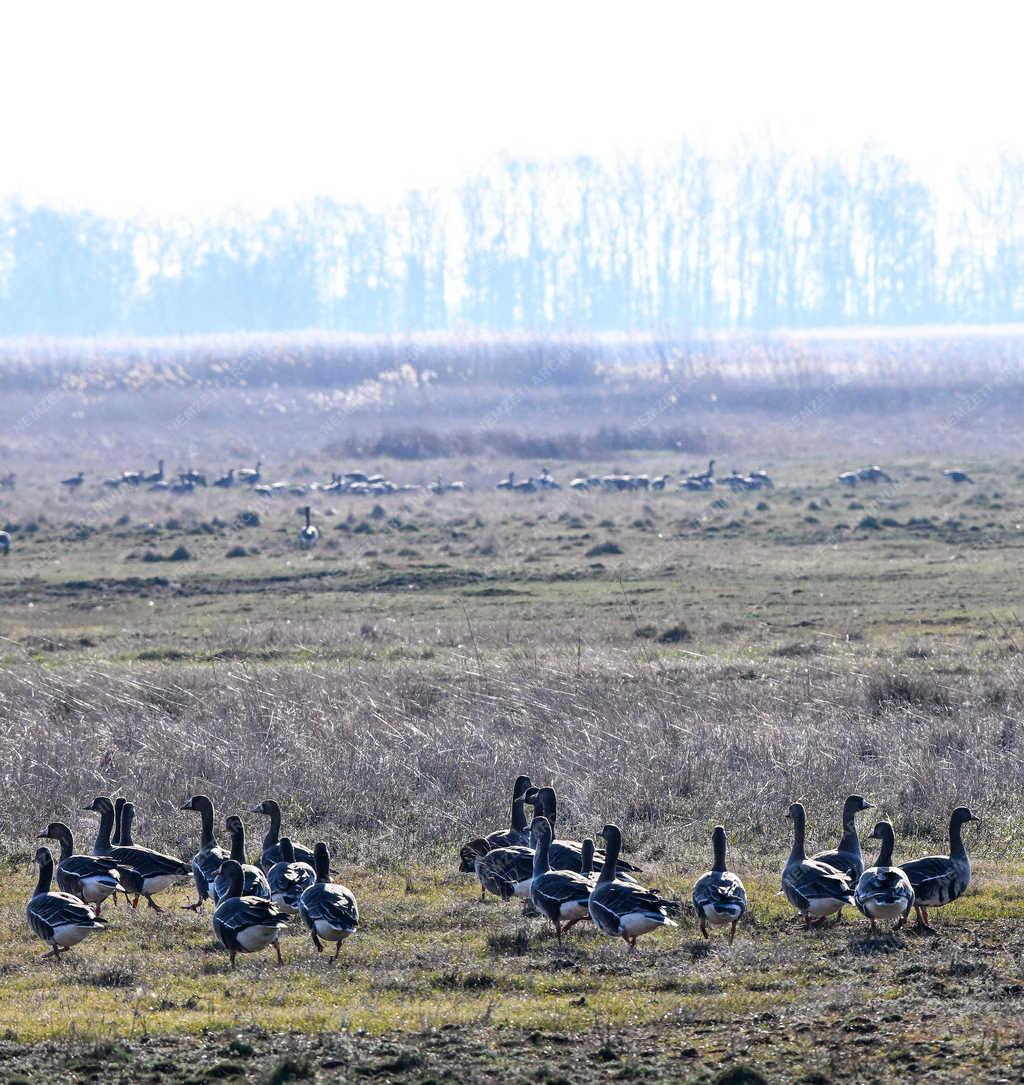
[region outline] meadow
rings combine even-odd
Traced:
[[[366,372],[287,382],[283,363],[229,382],[175,356],[176,382],[121,377],[138,359],[89,360],[87,383],[69,379],[72,356],[35,384],[0,363],[10,414],[0,464],[18,480],[0,499],[12,552],[0,562],[0,886],[2,1071],[9,1079],[206,1080],[566,1080],[805,1081],[986,1080],[1019,1074],[1024,955],[1020,797],[1024,790],[1022,571],[1024,476],[1016,458],[1024,380],[1012,365],[1014,341],[861,345],[862,367],[844,369],[851,345],[775,348],[779,368],[759,367],[750,347],[702,350],[700,379],[680,380],[691,355],[600,354],[585,377],[555,383],[548,350],[439,387],[399,351]],[[244,817],[254,844],[264,829],[252,806],[276,796],[297,839],[329,841],[338,873],[359,897],[363,926],[331,967],[295,926],[284,941],[285,966],[246,956],[232,974],[205,918],[181,911],[191,887],[166,893],[166,915],[112,911],[110,927],[54,966],[23,922],[38,829],[59,817],[87,844],[96,819],[80,810],[97,794],[126,794],[138,804],[138,840],[189,857],[199,825],[177,807],[196,791]],[[504,821],[510,780],[521,770],[559,790],[561,833],[582,837],[615,820],[650,883],[681,900],[710,860],[709,829],[721,821],[754,904],[733,945],[703,942],[689,914],[677,930],[643,939],[636,954],[578,927],[561,951],[545,925],[479,892],[456,868],[459,843]],[[834,846],[843,795],[865,793],[896,826],[898,858],[942,850],[949,809],[966,802],[984,819],[968,837],[976,878],[966,897],[933,915],[940,934],[872,939],[855,913],[833,929],[804,933],[777,892],[792,799],[807,803],[813,846]],[[712,455],[727,470],[767,470],[772,490],[499,493],[493,485],[511,469],[524,476],[700,471]],[[242,487],[178,494],[102,485],[102,478],[164,458],[170,470],[254,464],[297,489],[262,499]],[[465,490],[352,497],[308,488],[353,467],[424,487],[437,478],[466,481]],[[838,473],[879,462],[894,482],[843,488]],[[301,505],[312,504],[321,538],[311,552],[296,545]],[[975,479],[958,487],[941,473],[953,465]],[[81,468],[88,476],[78,492],[59,484]]]

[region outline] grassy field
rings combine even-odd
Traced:
[[[963,414],[965,459],[933,424],[963,401],[928,395],[905,436],[888,412],[870,439],[839,455],[826,408],[808,408],[797,439],[782,439],[800,396],[791,389],[766,431],[753,407],[703,430],[717,446],[597,453],[549,462],[553,474],[694,471],[717,453],[720,470],[767,468],[776,488],[748,493],[497,493],[492,486],[512,468],[526,476],[541,464],[493,455],[400,459],[380,455],[357,465],[408,482],[465,478],[464,493],[260,498],[239,489],[176,496],[99,486],[101,476],[169,450],[105,401],[64,396],[5,451],[18,488],[0,495],[13,550],[0,564],[0,933],[0,1074],[6,1080],[153,1080],[564,1080],[803,1081],[992,1080],[1020,1075],[1024,954],[1020,796],[1024,791],[1024,629],[1016,611],[1024,589],[1024,478],[994,402]],[[111,926],[54,966],[23,922],[37,832],[51,818],[66,819],[86,846],[96,819],[80,810],[97,794],[126,794],[138,804],[137,840],[188,857],[199,827],[179,803],[199,790],[214,797],[219,815],[243,813],[254,851],[263,820],[246,812],[264,797],[278,797],[296,838],[329,841],[335,865],[360,899],[363,928],[330,966],[296,927],[285,940],[285,966],[246,956],[232,974],[205,918],[180,911],[188,887],[167,894],[168,914],[111,912]],[[561,833],[578,837],[616,820],[651,883],[682,899],[709,861],[709,828],[721,820],[754,905],[733,946],[701,943],[692,916],[632,954],[587,929],[560,951],[542,923],[492,899],[480,904],[473,883],[455,872],[458,844],[506,817],[507,788],[520,770],[559,790]],[[949,809],[966,802],[984,821],[967,836],[977,876],[967,897],[935,915],[940,935],[869,940],[861,918],[806,934],[777,894],[792,799],[808,804],[812,846],[834,845],[842,796],[863,792],[896,824],[898,858],[942,850]],[[310,449],[261,414],[257,439],[280,436],[272,477],[307,482],[347,466],[324,451],[334,436],[315,429]],[[181,465],[247,464],[261,455],[255,438],[196,423]],[[881,461],[895,482],[846,490],[834,481],[839,471]],[[80,409],[107,421],[71,453],[61,427]],[[310,502],[322,535],[313,552],[298,548],[299,508]],[[843,438],[870,429],[867,410],[842,419]],[[57,483],[82,465],[90,480],[77,494]],[[976,480],[958,487],[941,475],[954,461]],[[998,450],[981,454],[986,425]]]

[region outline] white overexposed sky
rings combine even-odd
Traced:
[[[55,2],[14,0],[0,8],[0,195],[122,214],[207,216],[235,207],[262,210],[324,195],[379,204],[411,188],[453,185],[502,153],[550,157],[574,154],[658,153],[684,137],[718,150],[746,135],[805,152],[849,151],[868,141],[901,154],[940,185],[963,167],[978,168],[1002,149],[1024,153],[1019,56],[1024,8],[1012,2],[722,2],[694,3],[454,0],[336,2]]]

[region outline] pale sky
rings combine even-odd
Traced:
[[[976,168],[1004,148],[1024,154],[1019,55],[1024,8],[1015,3],[830,2],[684,3],[519,0],[515,3],[371,0],[359,4],[299,2],[15,2],[0,7],[0,195],[123,214],[206,217],[238,206],[256,211],[323,196],[381,204],[412,188],[450,187],[502,153],[548,157],[576,154],[658,153],[683,138],[720,150],[742,137],[767,138],[801,152],[848,151],[868,141],[902,154],[940,184],[963,166]]]

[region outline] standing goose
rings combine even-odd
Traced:
[[[295,861],[293,845],[288,837],[281,837],[280,848],[283,856],[282,861],[271,868],[267,875],[272,900],[286,913],[293,914],[298,912],[299,899],[304,891],[316,882],[316,872],[309,864]]]
[[[92,907],[76,896],[63,892],[51,892],[51,886],[54,868],[51,852],[45,847],[39,847],[35,854],[35,861],[39,867],[39,874],[35,892],[27,904],[27,921],[34,933],[52,948],[43,958],[56,957],[80,942],[95,930],[103,929],[107,922],[95,914]]]
[[[843,832],[836,850],[819,852],[812,856],[812,860],[824,863],[848,875],[854,886],[864,871],[864,863],[855,820],[856,814],[864,810],[873,808],[873,804],[858,795],[851,795],[844,802],[842,817]]]
[[[615,875],[616,865],[621,848],[621,833],[617,825],[607,824],[599,835],[605,842],[605,862],[589,900],[588,909],[595,926],[605,934],[614,937],[621,936],[633,951],[638,937],[659,927],[676,927],[677,923],[667,915],[669,910],[678,911],[678,904],[662,898],[654,891],[620,879]]]
[[[582,867],[582,841],[554,839],[550,848],[550,861],[554,869],[580,871]],[[557,801],[554,789],[549,786],[536,789],[531,788],[527,793],[526,801],[534,807],[536,814],[544,816],[555,830],[557,820]],[[616,875],[640,872],[641,868],[619,857],[616,861]],[[596,849],[593,861],[595,870],[602,871],[605,863],[605,852]]]
[[[217,872],[216,881],[224,880],[225,892],[212,917],[212,926],[216,937],[228,952],[232,970],[236,965],[236,954],[240,952],[256,952],[273,944],[279,965],[283,963],[279,942],[281,929],[287,925],[288,918],[271,900],[243,894],[243,873],[241,865],[233,859],[226,859]]]
[[[323,950],[322,941],[332,941],[337,944],[333,960],[338,958],[342,942],[358,929],[358,910],[354,895],[343,885],[329,882],[330,872],[330,858],[326,843],[318,842],[315,846],[314,857],[315,883],[303,892],[299,901],[299,912],[303,921],[311,933],[312,940],[318,952]]]
[[[303,510],[305,517],[305,526],[300,530],[299,537],[300,546],[307,549],[315,546],[319,537],[319,530],[312,524],[311,517],[311,508],[307,505]]]
[[[708,924],[719,927],[730,923],[729,942],[733,943],[737,925],[747,909],[747,899],[745,889],[740,878],[726,869],[727,836],[724,827],[718,826],[713,830],[712,839],[714,859],[711,870],[699,878],[693,887],[692,899],[699,921],[700,930],[705,939],[709,939]]]
[[[242,873],[243,880],[241,895],[248,897],[257,897],[269,900],[271,896],[270,888],[264,873],[260,868],[247,862],[245,832],[243,823],[237,815],[230,815],[226,818],[225,825],[231,841],[229,858],[237,863]],[[230,872],[225,872],[222,864],[220,874],[216,875],[210,890],[214,903],[218,904],[224,899],[230,888]]]
[[[981,821],[967,807],[958,807],[952,812],[949,829],[950,852],[948,856],[937,855],[925,857],[902,864],[902,869],[907,876],[914,890],[915,896],[914,906],[918,916],[917,929],[934,934],[934,929],[929,925],[928,908],[940,907],[955,900],[965,892],[971,880],[971,865],[961,835],[962,826],[967,823]]]
[[[276,800],[266,799],[253,812],[263,814],[271,820],[265,837],[259,865],[265,872],[282,860],[279,844],[282,815],[280,807]],[[309,848],[297,843],[293,839],[292,843],[296,860],[314,865],[314,853]]]
[[[478,857],[472,845],[477,844],[482,840],[487,846],[488,850],[514,845],[530,845],[530,836],[525,809],[527,793],[531,786],[530,776],[521,775],[516,778],[512,794],[510,824],[508,828],[495,830],[464,845],[460,851],[460,873],[473,873],[476,869],[476,861]]]
[[[463,847],[463,865],[472,856],[472,868],[475,872],[481,885],[481,901],[488,891],[506,901],[513,896],[528,898],[533,874],[534,850],[526,845],[511,845],[492,849],[485,838],[477,838]]]
[[[554,924],[559,946],[565,933],[578,922],[589,917],[588,903],[594,884],[586,875],[572,871],[550,869],[549,851],[553,836],[552,828],[546,817],[540,816],[533,820],[531,832],[534,849],[533,870],[530,891],[530,900],[534,907]]]
[[[166,889],[181,877],[189,874],[189,868],[178,859],[145,847],[135,846],[112,846],[109,841],[114,819],[114,807],[109,798],[100,795],[86,810],[99,813],[100,823],[93,854],[113,858],[122,866],[133,868],[139,879],[137,885],[128,888],[136,894],[134,903],[137,904],[139,896],[144,896],[150,908],[157,911],[163,911],[153,900],[153,895]]]
[[[873,935],[877,930],[876,921],[892,921],[894,931],[903,927],[915,901],[914,889],[905,872],[899,867],[893,866],[894,833],[893,826],[887,821],[877,822],[869,839],[881,840],[880,851],[875,865],[864,872],[858,882],[854,896],[856,906],[870,921]]]
[[[43,839],[51,839],[59,842],[61,850],[59,862],[56,868],[56,877],[59,888],[62,892],[79,898],[88,904],[94,905],[96,916],[100,914],[102,902],[116,892],[125,892],[119,874],[118,864],[112,859],[74,853],[74,838],[70,829],[65,823],[51,822],[38,836]]]
[[[110,843],[113,847],[120,846],[127,842],[123,840],[122,831],[123,816],[124,810],[127,801],[124,797],[120,796],[113,800],[114,804],[114,825]]]
[[[197,901],[183,907],[197,912],[202,909],[204,902],[210,898],[211,888],[218,869],[229,854],[217,843],[214,833],[214,806],[212,800],[204,795],[196,795],[188,798],[180,809],[198,812],[201,818],[201,832],[199,849],[190,862],[198,897]]]
[[[806,928],[841,910],[844,904],[853,904],[850,879],[846,874],[827,864],[805,857],[805,810],[800,802],[791,805],[786,816],[793,822],[794,841],[790,856],[782,873],[781,886],[786,898],[804,916]]]

